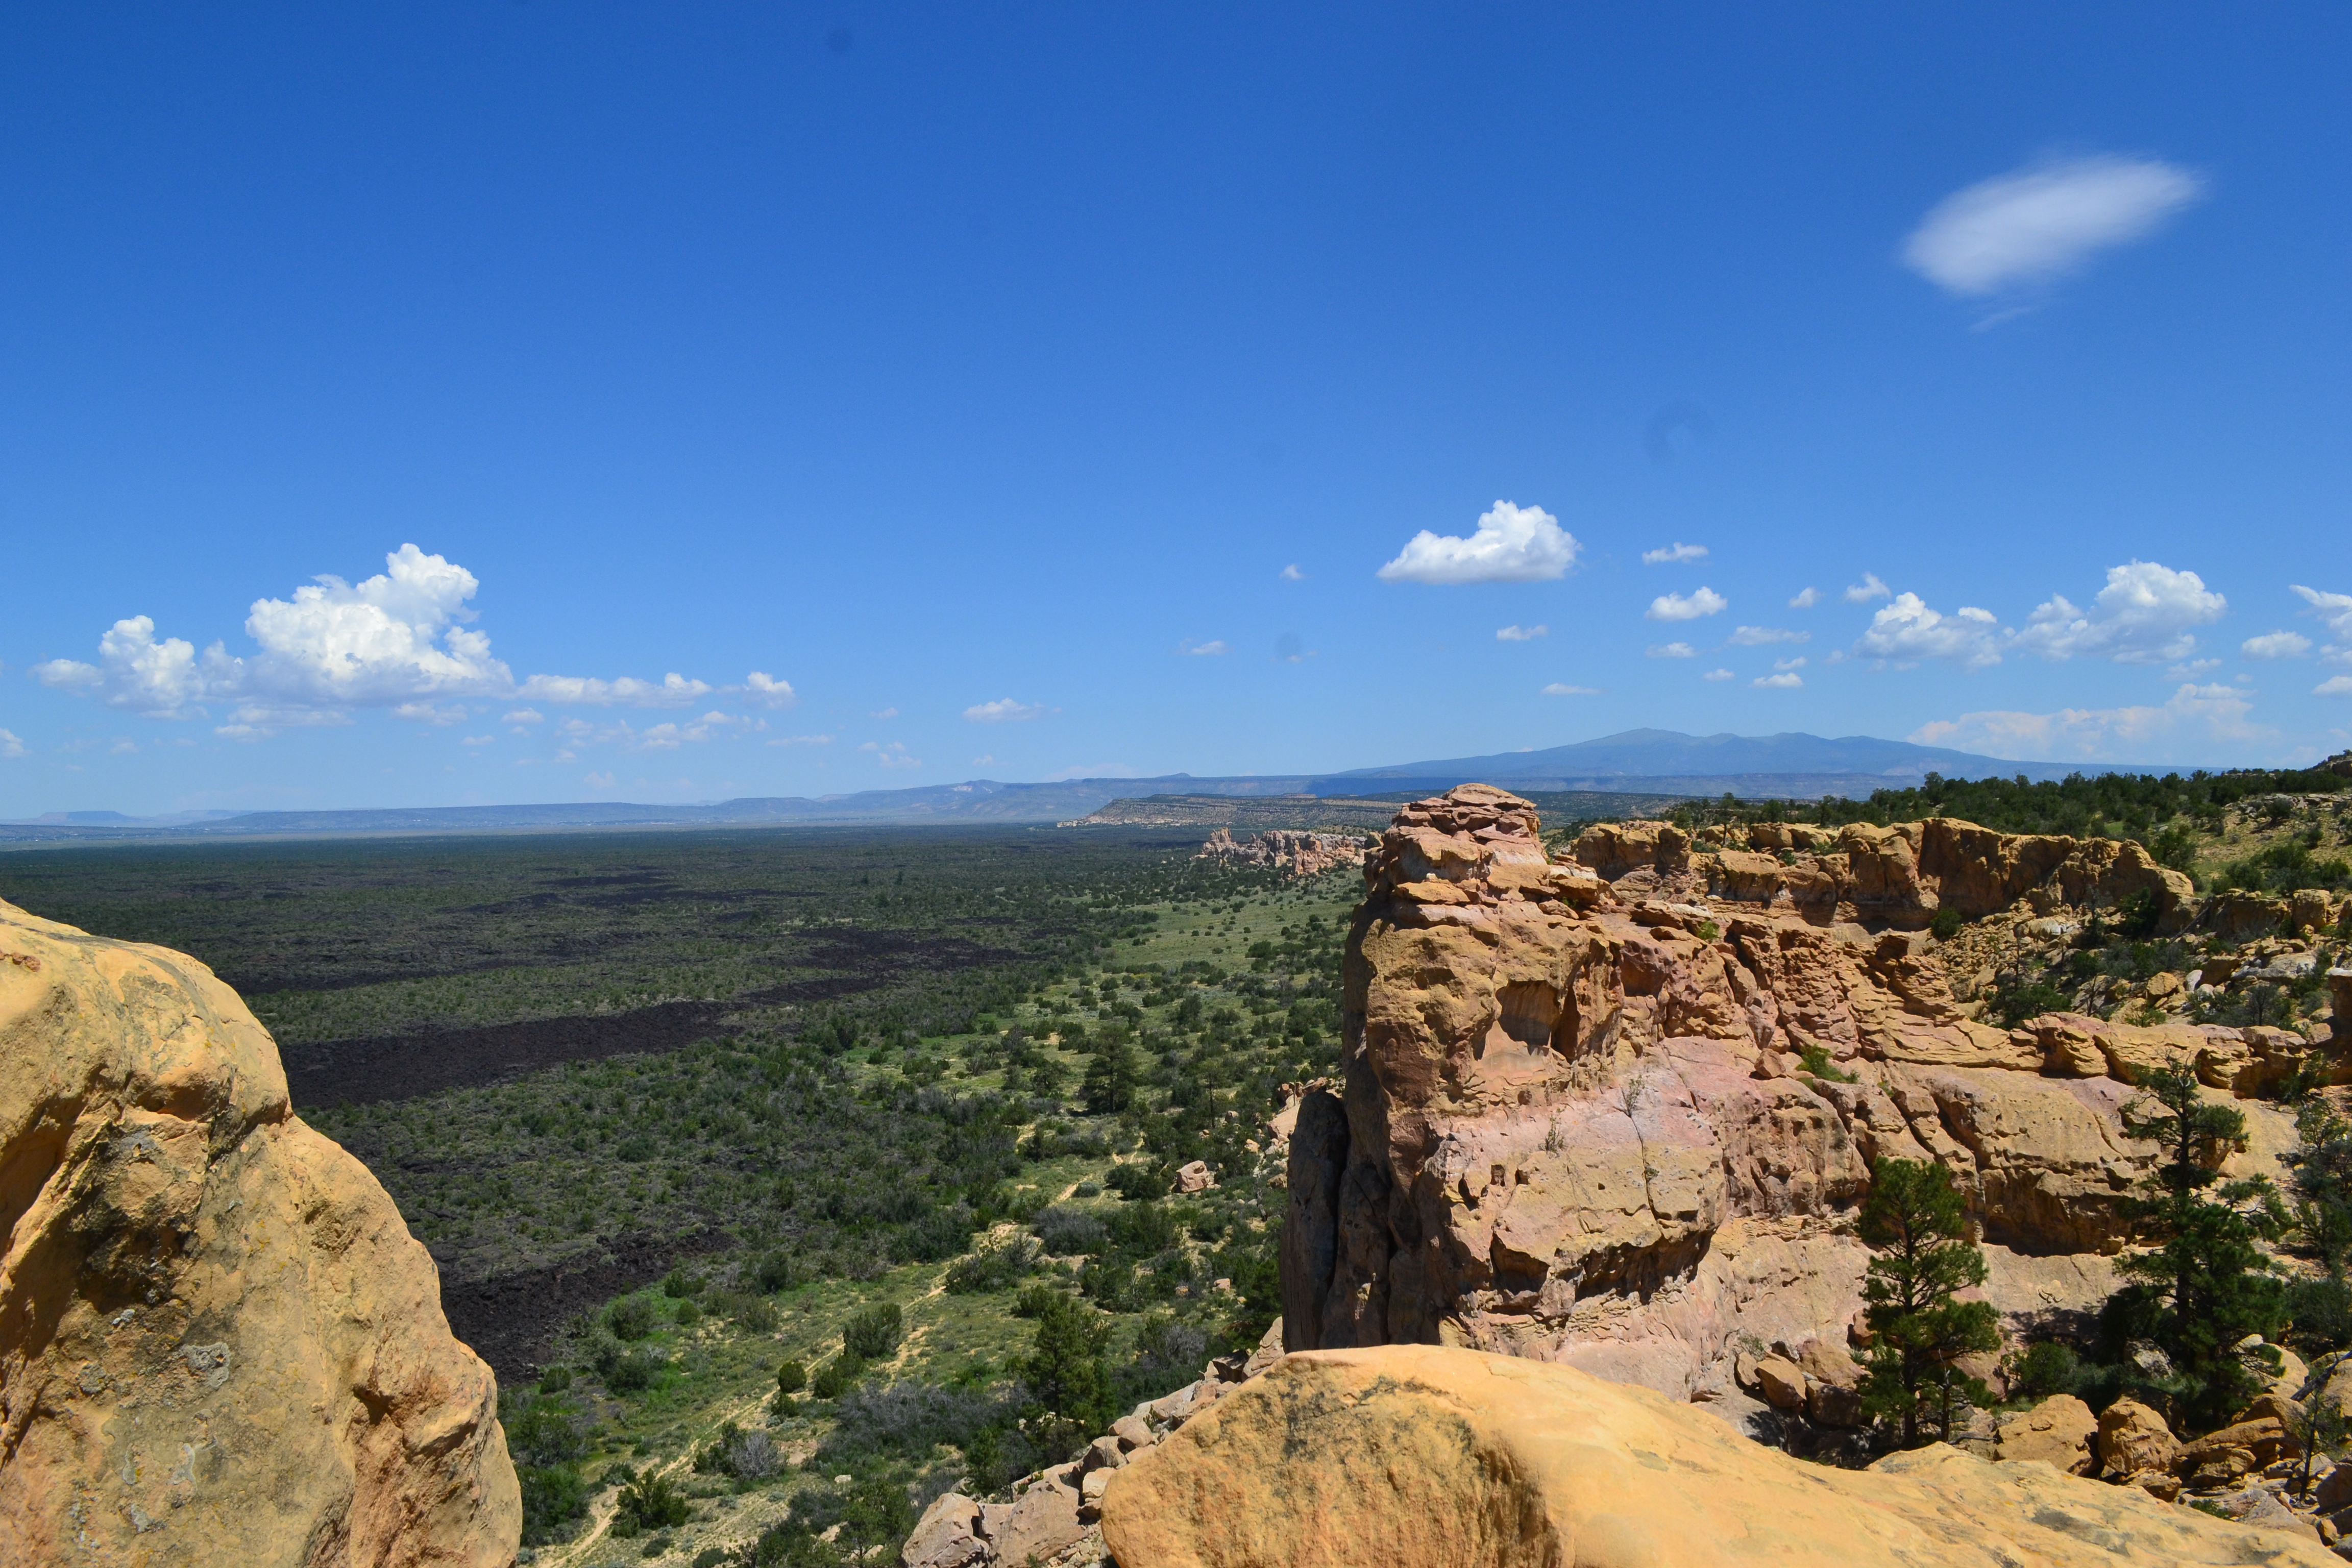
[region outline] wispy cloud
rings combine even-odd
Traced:
[[[882,710],[870,711],[868,717],[878,720],[887,720],[898,717],[901,711],[894,706],[887,706]]]
[[[1706,672],[1700,679],[1712,682],[1728,681],[1737,678],[1731,669],[1719,668]]]
[[[1178,650],[1180,654],[1195,657],[1211,657],[1223,656],[1229,651],[1228,646],[1223,639],[1215,639],[1205,642],[1194,643],[1189,641],[1180,644]]]
[[[1748,626],[1739,626],[1727,640],[1733,646],[1756,647],[1810,642],[1812,633],[1805,631]]]
[[[1444,585],[1558,579],[1573,566],[1581,546],[1550,514],[1537,507],[1523,508],[1500,499],[1478,521],[1476,531],[1469,536],[1439,535],[1426,529],[1415,534],[1396,557],[1379,569],[1380,580]]]
[[[2267,738],[2271,731],[2248,721],[2252,700],[2243,692],[2231,686],[2183,684],[2165,705],[2105,709],[2065,709],[2047,713],[1994,710],[1973,712],[1924,725],[1909,737],[1916,743],[1950,746],[2028,760],[2152,762],[2202,747],[2237,746]]]
[[[2047,161],[1963,188],[1932,208],[1904,245],[1903,258],[1914,269],[1950,293],[1974,299],[2053,280],[2085,265],[2100,252],[2145,237],[2201,195],[2205,184],[2195,174],[2161,161],[2101,155]]]
[[[1887,584],[1874,573],[1865,572],[1862,583],[1847,586],[1843,595],[1844,601],[1851,604],[1862,604],[1889,597],[1891,592]]]
[[[1498,629],[1496,634],[1497,640],[1511,642],[1525,642],[1543,637],[1548,635],[1548,626],[1543,624],[1526,628],[1515,624]]]
[[[886,769],[908,769],[921,767],[921,761],[911,756],[904,743],[896,742],[882,743],[868,742],[857,747],[858,752],[874,754],[880,766]]]
[[[1801,676],[1793,672],[1783,672],[1758,678],[1751,681],[1751,686],[1761,689],[1801,689],[1804,684]]]
[[[1640,558],[1646,564],[1684,563],[1706,559],[1709,552],[1706,546],[1675,541],[1668,546],[1644,551]]]
[[[834,742],[835,737],[829,733],[782,736],[768,741],[770,746],[787,747],[804,745],[828,745]]]
[[[1729,601],[1703,584],[1691,595],[1670,594],[1655,597],[1645,613],[1646,618],[1665,621],[1685,621],[1715,615],[1727,608]]]
[[[1696,649],[1689,642],[1674,641],[1666,643],[1650,646],[1645,651],[1645,656],[1654,658],[1690,658],[1696,657]]]
[[[967,721],[991,723],[1033,721],[1045,715],[1052,710],[1042,705],[1024,703],[1009,697],[968,707],[961,715]]]
[[[520,726],[534,725],[543,721],[543,715],[532,709],[526,708],[505,712],[501,721],[513,725]]]
[[[10,759],[20,758],[27,754],[27,748],[20,738],[7,729],[0,729],[0,759]]]
[[[1600,689],[1561,682],[1553,682],[1541,689],[1541,694],[1549,696],[1576,696],[1599,694]]]
[[[1286,582],[1301,582],[1306,580],[1306,575],[1295,563],[1285,566],[1278,575],[1281,580]]]
[[[1822,595],[1817,588],[1808,585],[1788,601],[1789,607],[1796,609],[1810,609],[1820,602]]]

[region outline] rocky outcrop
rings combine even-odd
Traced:
[[[1370,859],[1346,957],[1342,1091],[1307,1094],[1290,1143],[1283,1264],[1285,1331],[1295,1349],[1444,1342],[1559,1362],[1732,1412],[1771,1401],[1757,1368],[1772,1356],[1805,1371],[1803,1407],[1843,1411],[1866,1251],[1852,1232],[1873,1159],[1935,1160],[1954,1173],[1994,1265],[1987,1293],[2014,1326],[2044,1325],[2104,1300],[2126,1232],[2120,1202],[2149,1165],[2152,1147],[2124,1135],[2121,1112],[2152,1066],[2189,1061],[2216,1095],[2250,1096],[2300,1062],[2305,1043],[2278,1031],[2116,1025],[2058,1015],[2011,1032],[1967,1016],[1925,932],[1815,921],[1804,909],[1710,896],[1658,824],[1585,837],[1569,863],[1548,859],[1531,805],[1475,784],[1404,809]],[[2150,870],[2113,845],[2005,838],[1950,823],[1839,833],[1838,904],[1916,913],[1922,896],[1986,902],[2043,883],[2110,896]],[[2241,1161],[2268,1160],[2292,1133],[2274,1107],[2246,1100],[2256,1147]]]
[[[1444,1348],[1415,1346],[1293,1355],[1111,1476],[1102,1500],[1102,1537],[1121,1568],[1630,1568],[1751,1561],[1802,1568],[1977,1568],[2027,1562],[2056,1568],[2168,1568],[2177,1564],[2319,1565],[2338,1561],[2307,1534],[2223,1521],[2034,1463],[1992,1463],[1943,1446],[1893,1456],[1860,1472],[1804,1464],[1646,1390],[1618,1386],[1574,1370]]]
[[[379,1184],[358,1162],[292,1115],[275,1045],[234,993],[195,960],[160,948],[101,940],[0,904],[0,1562],[494,1567],[515,1559],[521,1516],[488,1368],[447,1331],[433,1264]]]
[[[1369,840],[1360,835],[1276,829],[1261,832],[1246,841],[1236,841],[1227,827],[1214,829],[1195,858],[1215,859],[1234,864],[1279,868],[1294,878],[1312,877],[1339,867],[1361,865]]]

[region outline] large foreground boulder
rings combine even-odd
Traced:
[[[293,1115],[276,1047],[233,991],[194,959],[159,948],[98,939],[0,903],[0,1563],[500,1568],[517,1556],[520,1502],[488,1367],[448,1332],[432,1261],[366,1168]]]
[[[1687,1568],[1767,1562],[1778,1568],[2155,1568],[2182,1563],[2315,1568],[2339,1562],[2306,1536],[2222,1521],[2157,1500],[2141,1490],[2064,1476],[2043,1463],[1991,1463],[1942,1446],[1891,1458],[1860,1473],[1809,1465],[1738,1436],[1726,1424],[1646,1390],[1607,1383],[1568,1367],[1436,1346],[1296,1353],[1114,1474],[1103,1500],[1103,1538],[1121,1568]]]

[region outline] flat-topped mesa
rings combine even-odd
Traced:
[[[2187,1060],[2218,1094],[2249,1095],[2299,1063],[2304,1042],[2281,1033],[2174,1025],[2145,1029],[2058,1015],[2011,1031],[1967,1016],[1926,933],[1855,924],[1854,909],[1925,908],[1947,895],[1978,905],[2074,868],[2125,887],[2142,868],[2108,847],[2010,839],[1962,824],[1840,832],[1810,871],[1834,883],[1831,921],[1792,898],[1717,894],[1706,861],[1753,853],[1777,874],[1799,872],[1772,852],[1706,849],[1667,824],[1620,824],[1584,835],[1563,864],[1547,860],[1529,802],[1472,784],[1403,808],[1370,858],[1348,943],[1342,1007],[1344,1094],[1308,1093],[1291,1137],[1282,1264],[1286,1341],[1294,1350],[1441,1342],[1554,1360],[1686,1398],[1734,1398],[1763,1348],[1782,1358],[1810,1409],[1820,1388],[1824,1419],[1851,1419],[1855,1367],[1847,1347],[1867,1255],[1851,1223],[1875,1157],[1936,1162],[1949,1170],[1990,1248],[1995,1305],[2018,1313],[2084,1309],[2105,1297],[2126,1231],[2121,1201],[2151,1161],[2151,1146],[2126,1136],[2119,1113],[2150,1065]],[[2293,1136],[2283,1113],[2251,1100],[2249,1174]],[[1820,831],[1774,826],[1792,857]]]
[[[502,1568],[517,1557],[521,1510],[488,1368],[447,1330],[433,1262],[365,1167],[292,1114],[276,1047],[234,992],[194,959],[157,947],[102,940],[0,903],[0,1563],[256,1565],[259,1568]]]

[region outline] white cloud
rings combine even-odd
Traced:
[[[971,759],[971,766],[987,766],[995,764],[997,761],[992,754],[983,754]]]
[[[774,679],[763,671],[751,671],[742,686],[724,688],[725,694],[735,696],[746,704],[781,710],[796,705],[799,699],[789,682]]]
[[[1804,668],[1809,662],[1805,656],[1797,656],[1790,658],[1775,661],[1774,670],[1784,671]]]
[[[1719,682],[1736,679],[1734,672],[1727,668],[1717,668],[1706,672],[1702,676],[1703,679],[1713,682]]]
[[[2282,630],[2245,639],[2241,646],[2241,652],[2245,657],[2262,659],[2278,659],[2298,657],[2309,651],[2313,646],[2311,639],[2294,632]]]
[[[584,782],[593,788],[609,789],[615,787],[615,777],[611,772],[593,773],[585,775]]]
[[[461,737],[461,743],[469,746],[481,746],[495,743],[497,736],[485,734],[487,735]]]
[[[1759,678],[1751,681],[1751,686],[1763,689],[1791,689],[1801,688],[1804,684],[1801,676],[1792,672],[1785,672]]]
[[[2237,745],[2266,737],[2270,731],[2247,721],[2252,706],[2248,695],[2230,686],[2187,683],[2162,707],[2137,706],[2106,710],[2065,709],[2055,712],[1982,711],[1926,724],[1908,737],[1916,743],[1948,746],[2030,760],[2148,762],[2161,760],[2158,754],[2220,743]]]
[[[2179,681],[2191,681],[2220,668],[2223,661],[2214,658],[2205,658],[2178,662],[2168,667],[2166,672],[2168,679]]]
[[[2220,619],[2228,607],[2224,596],[2207,590],[2195,572],[2173,571],[2155,563],[2136,561],[2108,569],[2107,581],[2088,610],[2078,608],[2062,595],[2054,595],[2034,611],[2017,639],[2021,647],[2047,658],[2105,657],[2124,663],[2153,663],[2187,658],[2195,650],[2196,639],[2186,628]]]
[[[1278,575],[1280,580],[1287,582],[1300,582],[1306,580],[1306,575],[1295,563],[1285,566]]]
[[[830,734],[812,734],[777,737],[766,742],[772,746],[786,747],[800,745],[824,745],[833,743],[835,737]]]
[[[1862,584],[1849,585],[1843,592],[1843,596],[1846,603],[1861,604],[1889,597],[1891,593],[1887,584],[1874,573],[1865,572]]]
[[[1808,585],[1787,602],[1790,608],[1808,609],[1812,607],[1820,602],[1822,596],[1818,589]]]
[[[1541,694],[1549,696],[1576,696],[1599,694],[1599,689],[1554,681],[1541,689]]]
[[[232,710],[229,722],[215,727],[214,733],[228,738],[249,742],[268,738],[288,729],[333,727],[352,724],[354,721],[349,713],[340,710],[302,707],[279,707],[259,702],[243,702]]]
[[[1498,629],[1495,635],[1497,640],[1511,642],[1529,641],[1548,636],[1548,626],[1540,625],[1527,628],[1514,624]]]
[[[1025,704],[1008,697],[968,707],[961,715],[967,721],[990,723],[1031,721],[1045,715],[1050,710],[1042,705]]]
[[[0,759],[20,758],[27,754],[27,750],[21,739],[10,731],[0,729]]]
[[[869,717],[879,720],[884,720],[899,717],[899,710],[894,706],[888,706],[882,710],[871,711]]]
[[[1376,576],[1384,581],[1405,581],[1441,585],[1559,579],[1574,564],[1580,547],[1545,510],[1498,500],[1478,521],[1477,530],[1469,537],[1438,535],[1425,529],[1413,536],[1395,558],[1381,567]]]
[[[1728,607],[1728,600],[1703,584],[1689,595],[1671,594],[1655,597],[1645,613],[1646,618],[1667,621],[1689,620],[1719,613]]]
[[[2352,676],[2336,676],[2328,679],[2314,688],[2314,695],[2327,696],[2352,696]]]
[[[468,712],[462,704],[454,703],[442,705],[426,702],[409,702],[398,705],[393,710],[395,717],[443,727],[452,726],[463,722]]]
[[[2336,637],[2352,640],[2352,595],[2316,590],[2302,585],[2294,585],[2292,591],[2311,605],[2321,619]]]
[[[1748,626],[1741,626],[1737,628],[1727,640],[1734,646],[1757,647],[1792,643],[1801,644],[1811,641],[1811,632]]]
[[[624,719],[598,724],[575,717],[563,720],[556,728],[564,743],[556,760],[577,760],[576,747],[614,744],[625,751],[641,753],[677,750],[682,744],[696,744],[765,731],[766,721],[714,710],[688,721],[666,721],[640,731]]]
[[[532,709],[525,708],[508,712],[503,715],[502,721],[512,725],[526,725],[536,724],[543,721],[543,715]]]
[[[1654,658],[1688,658],[1696,657],[1696,649],[1689,642],[1675,641],[1663,644],[1650,646],[1645,651],[1645,656]]]
[[[2155,160],[2100,155],[2047,162],[1964,188],[1936,205],[1904,244],[1904,258],[1914,269],[1951,293],[1979,298],[2019,285],[2048,281],[2077,268],[2098,252],[2147,237],[2201,194],[2204,182],[2186,170]]]
[[[1864,655],[1906,663],[1933,658],[1952,659],[1971,668],[2000,662],[1996,617],[1981,608],[1964,606],[1952,617],[1932,610],[1915,594],[1905,592],[1879,609],[1855,647]]]
[[[1689,544],[1677,541],[1667,546],[1643,552],[1641,558],[1644,564],[1682,563],[1706,559],[1709,552],[1706,546]]]
[[[407,542],[385,557],[385,572],[354,584],[323,574],[286,599],[264,598],[252,603],[244,628],[258,647],[251,658],[232,657],[217,639],[200,654],[187,639],[157,637],[153,620],[142,615],[119,620],[100,639],[98,664],[56,658],[36,668],[38,679],[53,688],[92,696],[110,706],[163,718],[193,718],[207,701],[230,701],[270,716],[260,723],[240,712],[221,732],[246,739],[296,725],[339,722],[357,709],[389,709],[414,717],[448,713],[452,703],[468,699],[521,699],[601,705],[683,706],[709,692],[708,685],[673,674],[661,683],[536,675],[518,685],[508,665],[492,657],[488,634],[467,627],[479,581],[463,567]],[[760,675],[746,694],[773,703],[790,689]]]
[[[128,739],[122,739],[115,742],[109,749],[110,754],[120,755],[134,755],[139,753],[139,748],[136,742]]]
[[[1229,650],[1228,645],[1222,639],[1213,639],[1207,642],[1197,644],[1187,642],[1181,644],[1178,651],[1181,654],[1195,657],[1214,657],[1225,655]]]
[[[895,742],[885,744],[869,742],[859,745],[858,752],[874,753],[879,765],[886,769],[921,767],[921,760],[911,757],[903,743]]]

